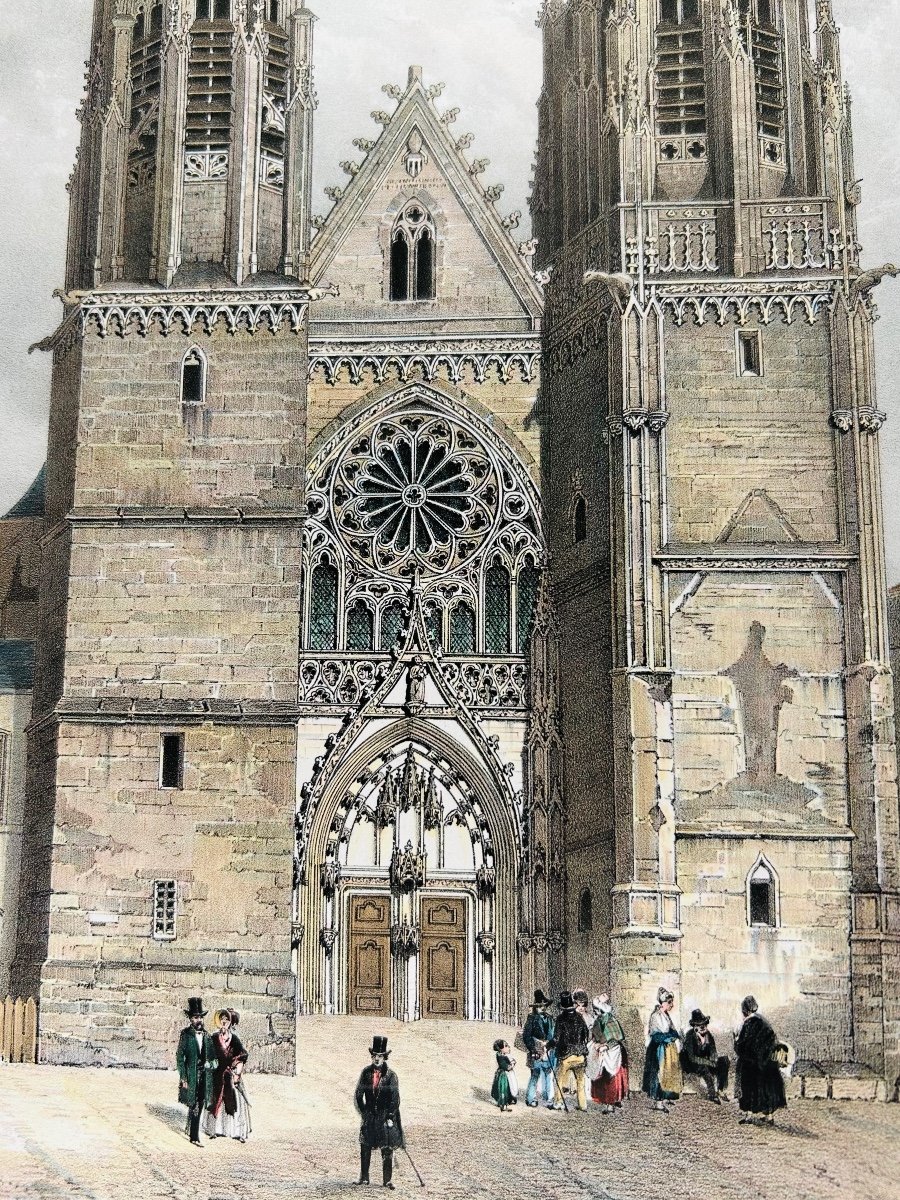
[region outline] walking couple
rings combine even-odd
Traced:
[[[244,1143],[251,1132],[250,1109],[242,1078],[249,1054],[235,1031],[239,1023],[239,1014],[232,1008],[223,1008],[214,1014],[215,1033],[211,1035],[205,1029],[203,1019],[207,1014],[200,997],[191,997],[185,1012],[190,1024],[181,1032],[176,1057],[179,1079],[178,1101],[188,1107],[187,1131],[192,1145],[201,1147],[200,1129],[210,1138],[229,1137]]]

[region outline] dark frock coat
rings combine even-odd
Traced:
[[[202,1057],[197,1044],[196,1031],[190,1026],[181,1031],[176,1057],[179,1080],[178,1102],[191,1108],[199,1103],[201,1107],[208,1103],[212,1093],[212,1070],[207,1068],[215,1065],[215,1051],[208,1033],[203,1033],[203,1052]],[[186,1088],[181,1086],[181,1081],[188,1083]]]
[[[398,1077],[389,1067],[384,1067],[377,1087],[372,1084],[376,1068],[370,1065],[362,1070],[355,1094],[355,1105],[362,1118],[360,1144],[371,1149],[396,1149],[405,1146],[400,1114],[400,1098]]]
[[[233,1032],[227,1050],[223,1044],[220,1033],[216,1033],[211,1037],[212,1052],[216,1062],[215,1070],[210,1073],[212,1077],[211,1094],[207,1106],[216,1116],[223,1105],[226,1113],[233,1116],[237,1113],[237,1100],[233,1072],[233,1068],[239,1063],[247,1063],[248,1053],[238,1037]]]
[[[757,1012],[745,1019],[735,1043],[741,1112],[769,1114],[786,1107],[786,1098],[783,1078],[779,1066],[772,1058],[779,1043],[772,1026]]]

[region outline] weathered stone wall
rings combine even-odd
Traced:
[[[72,553],[66,659],[65,694],[70,697],[112,697],[168,701],[213,697],[222,700],[295,702],[300,594],[301,529],[294,525],[259,528],[211,524],[155,529],[151,539],[142,527],[78,526]]]
[[[159,789],[160,726],[62,723],[58,747],[56,832],[48,961],[43,968],[41,995],[41,1053],[44,1061],[170,1067],[187,997],[202,994],[210,1010],[225,1003],[241,1011],[241,1034],[250,1047],[255,1069],[292,1071],[294,992],[291,958],[292,862],[296,733],[292,727],[205,724],[182,727],[185,737],[184,788]],[[153,880],[177,881],[177,937],[170,942],[152,938]]]
[[[274,336],[265,331],[229,333],[221,320],[210,335],[195,328],[191,336],[174,330],[165,336],[101,337],[95,333],[86,337],[78,419],[76,507],[92,508],[100,506],[186,507],[268,507],[301,509],[303,480],[306,337],[284,328]],[[206,402],[201,406],[181,404],[181,373],[184,356],[196,346],[207,358]]]
[[[818,1061],[843,1061],[853,1057],[850,974],[850,838],[838,836],[820,839],[784,836],[743,839],[717,836],[713,831],[701,837],[678,837],[678,882],[682,890],[682,991],[677,1000],[684,1015],[699,1005],[725,1030],[740,1027],[740,1001],[752,993],[780,1035],[795,1047],[800,1057]],[[750,926],[747,880],[762,855],[774,869],[778,883],[778,927]]]
[[[665,328],[665,361],[667,400],[672,416],[668,429],[668,475],[669,539],[681,543],[707,543],[722,539],[742,505],[754,491],[764,490],[777,509],[753,524],[766,526],[760,535],[737,534],[732,540],[747,542],[836,542],[839,537],[834,431],[829,422],[831,406],[829,331],[825,320],[811,326],[798,315],[789,326],[779,316],[761,330],[763,375],[757,378],[737,375],[736,327],[729,321],[722,327],[712,320],[699,327],[689,320],[679,328],[670,317]],[[778,511],[786,518],[788,529],[778,534]],[[751,320],[746,329],[759,327]]]
[[[208,263],[221,265],[224,257],[226,222],[226,179],[219,181],[185,182],[184,189],[181,246],[184,263]]]

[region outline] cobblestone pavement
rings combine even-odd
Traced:
[[[183,1135],[185,1111],[174,1102],[178,1083],[174,1073],[15,1066],[0,1066],[0,1197],[33,1200],[277,1200],[290,1196],[351,1197],[358,1168],[357,1129],[351,1094],[373,1032],[388,1033],[393,1049],[392,1063],[400,1078],[407,1141],[431,1195],[453,1200],[492,1196],[518,1200],[683,1200],[898,1200],[900,1106],[794,1101],[776,1129],[739,1126],[736,1105],[718,1108],[695,1096],[685,1096],[669,1117],[652,1114],[644,1097],[634,1096],[622,1116],[604,1117],[595,1106],[586,1114],[529,1110],[522,1104],[503,1115],[488,1100],[494,1062],[491,1043],[501,1030],[494,1026],[433,1023],[403,1026],[385,1021],[376,1032],[366,1020],[309,1018],[300,1025],[305,1042],[298,1079],[247,1075],[255,1131],[246,1145],[219,1139],[196,1151]],[[401,1154],[395,1175],[399,1194],[421,1193],[409,1164]],[[519,1077],[525,1083],[524,1056],[520,1055]]]

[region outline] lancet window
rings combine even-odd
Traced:
[[[306,648],[309,653],[387,653],[397,646],[409,628],[411,581],[419,579],[425,630],[430,644],[452,658],[527,656],[544,556],[537,497],[501,443],[468,414],[451,412],[421,395],[358,417],[353,430],[340,434],[315,459],[310,471],[304,573]]]
[[[435,299],[435,264],[436,238],[434,222],[430,215],[418,201],[414,201],[405,207],[396,221],[391,234],[390,251],[390,298],[395,301],[430,300]]]

